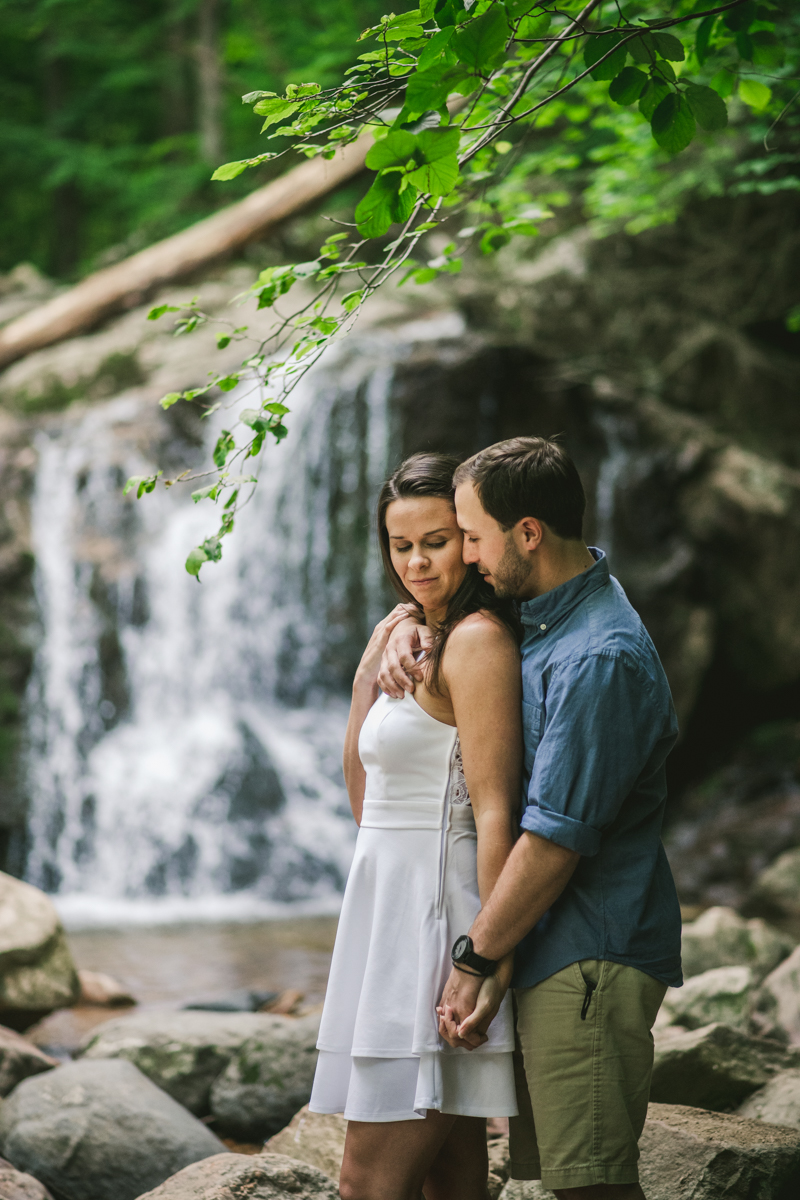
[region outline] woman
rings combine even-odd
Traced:
[[[463,537],[456,521],[451,480],[458,460],[442,455],[418,454],[403,463],[381,490],[377,524],[386,572],[404,601],[376,627],[356,672],[344,753],[344,773],[353,812],[360,829],[341,914],[318,1043],[320,1053],[310,1107],[315,1112],[343,1112],[349,1121],[340,1185],[343,1200],[419,1200],[424,1187],[425,1200],[486,1200],[487,1163],[485,1117],[516,1115],[512,1065],[513,1025],[507,997],[478,1050],[452,1049],[439,1037],[438,1001],[451,968],[450,950],[457,936],[466,933],[496,880],[513,845],[521,760],[519,655],[515,613],[462,558]],[[379,693],[376,676],[390,632],[412,606],[435,632],[423,683],[400,701]],[[510,981],[510,955],[484,987],[502,996]]]

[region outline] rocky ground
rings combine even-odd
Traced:
[[[346,1124],[342,1117],[313,1115],[307,1109],[314,1069],[319,1012],[304,1012],[295,994],[277,997],[247,992],[205,1009],[113,1012],[86,1036],[71,1062],[57,1062],[13,1028],[0,1027],[0,1197],[4,1200],[268,1200],[336,1197]],[[800,1188],[800,945],[770,922],[722,907],[709,908],[683,929],[686,984],[668,992],[654,1031],[656,1047],[650,1111],[641,1143],[641,1175],[648,1200],[790,1200]],[[16,1007],[5,1007],[4,1017],[24,1030],[39,1015],[79,996],[107,1006],[132,1001],[115,982],[98,973],[77,973],[51,901],[36,889],[0,874],[0,977]],[[491,1200],[541,1200],[550,1195],[539,1184],[510,1181],[507,1139],[496,1122],[490,1130]],[[267,1003],[274,1011],[233,1011]]]

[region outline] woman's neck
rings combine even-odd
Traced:
[[[435,608],[423,608],[425,618],[425,622],[428,627],[434,630],[445,621],[448,609],[446,605]]]

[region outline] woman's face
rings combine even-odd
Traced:
[[[444,609],[463,581],[467,568],[462,558],[463,536],[458,526],[453,506],[446,499],[431,497],[414,497],[395,500],[388,505],[385,518],[393,566],[404,585],[427,613]]]

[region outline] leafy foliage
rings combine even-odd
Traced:
[[[369,129],[375,139],[365,162],[375,177],[355,211],[355,224],[327,240],[314,261],[268,269],[251,289],[259,307],[273,307],[301,280],[316,288],[315,298],[290,315],[279,315],[270,338],[251,349],[238,372],[178,398],[192,401],[215,386],[224,393],[241,383],[262,400],[221,434],[213,454],[218,481],[194,495],[217,504],[227,492],[239,497],[241,482],[228,476],[232,461],[258,456],[267,432],[281,440],[291,390],[332,339],[347,332],[365,299],[399,271],[420,284],[460,269],[463,253],[476,243],[480,253],[493,253],[516,235],[534,236],[568,195],[532,189],[531,179],[583,174],[585,206],[602,210],[601,192],[613,170],[678,179],[669,162],[710,133],[720,138],[730,161],[736,157],[727,128],[731,117],[741,129],[756,119],[768,138],[790,110],[797,46],[785,34],[798,28],[797,17],[776,4],[734,0],[715,5],[684,0],[632,3],[625,9],[597,0],[581,3],[534,0],[422,0],[416,9],[384,16],[358,39],[370,45],[335,87],[303,82],[278,93],[254,92],[245,96],[276,149],[218,167],[215,178],[222,181],[290,152],[327,158]],[[413,258],[427,233],[451,217],[460,210],[469,220],[442,253],[422,263]],[[220,558],[220,539],[232,530],[238,500],[227,499],[218,534],[191,555],[186,569],[197,576],[203,562]],[[186,332],[207,318],[193,303],[178,320],[177,332]],[[787,186],[798,186],[797,171],[780,169]],[[337,298],[356,274],[358,287]],[[756,173],[752,186],[771,184]],[[664,217],[663,199],[653,206]]]

